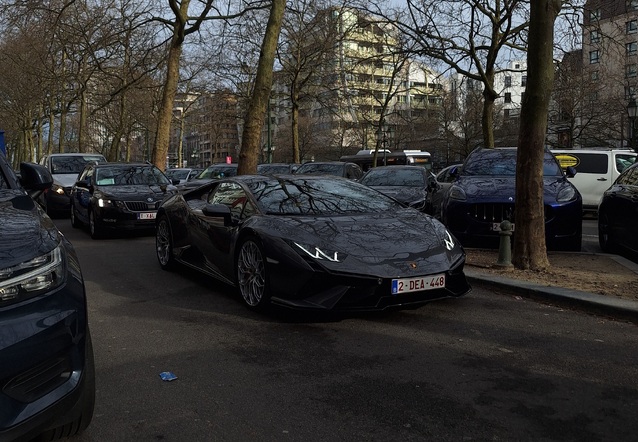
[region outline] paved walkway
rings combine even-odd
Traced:
[[[465,266],[464,271],[470,284],[507,291],[520,296],[541,300],[601,315],[610,316],[617,319],[626,320],[638,323],[638,302],[614,298],[606,296],[564,288],[545,286],[521,280],[492,275],[480,271],[477,267]],[[615,261],[638,274],[638,264],[619,256],[612,256]],[[638,292],[638,286],[634,289]]]

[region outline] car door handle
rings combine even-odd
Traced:
[[[602,177],[596,180],[600,181],[607,181],[607,179],[603,177]]]

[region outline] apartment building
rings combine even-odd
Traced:
[[[571,135],[581,134],[574,145],[592,145],[625,146],[630,136],[630,123],[627,112],[627,107],[632,96],[636,96],[638,81],[638,0],[589,0],[585,3],[582,33],[582,77],[577,80],[583,87],[575,89],[574,94],[581,98],[572,111],[577,114],[578,126]]]
[[[430,146],[426,142],[427,130],[436,131],[433,124],[437,119],[445,84],[438,74],[423,64],[401,55],[396,28],[354,9],[333,9],[323,11],[315,19],[334,30],[333,34],[340,36],[316,66],[312,94],[307,94],[299,115],[301,129],[312,133],[312,138],[302,145],[302,160],[337,159],[343,155],[354,153],[361,149],[373,149],[378,144],[391,150],[414,149],[428,150]],[[290,131],[281,128],[290,124],[289,99],[286,93],[285,75],[276,75],[274,88],[278,93],[277,113],[270,118],[279,126],[275,131],[281,135],[276,142],[277,150],[286,145],[286,136]],[[317,46],[309,35],[307,42],[309,50]]]
[[[206,167],[214,163],[237,162],[240,148],[239,119],[239,114],[236,95],[228,90],[207,94],[199,94],[186,116],[186,130],[184,134],[185,143],[183,157],[188,166]]]

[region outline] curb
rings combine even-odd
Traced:
[[[608,297],[570,289],[550,286],[545,286],[521,280],[497,276],[486,275],[465,265],[464,272],[468,281],[486,287],[504,290],[528,298],[548,301],[565,306],[576,307],[587,312],[611,316],[618,319],[628,320],[632,322],[638,323],[638,302]],[[638,265],[624,258],[613,256],[614,260],[638,273]]]

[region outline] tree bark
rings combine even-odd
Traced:
[[[190,0],[182,0],[179,9],[179,15],[176,10],[176,21],[175,21],[167,59],[167,75],[163,89],[161,102],[158,115],[158,123],[154,149],[152,155],[152,163],[161,170],[166,170],[166,162],[170,139],[170,132],[173,113],[174,100],[176,95],[179,78],[179,68],[185,34],[186,25],[188,18],[188,11]]]
[[[246,112],[241,148],[239,156],[238,175],[256,173],[260,146],[261,133],[267,109],[267,105],[271,91],[275,53],[282,24],[286,0],[273,0],[260,54],[253,92]]]
[[[562,0],[537,0],[530,3],[530,19],[528,57],[527,87],[522,104],[517,158],[516,185],[516,205],[513,265],[520,269],[542,270],[549,267],[546,248],[545,233],[543,186],[543,163],[547,126],[547,117],[554,76],[553,53],[553,36],[555,20],[562,6]]]

